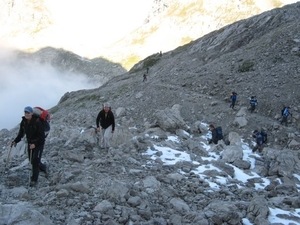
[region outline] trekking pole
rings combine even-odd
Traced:
[[[32,149],[29,148],[30,153],[29,166],[29,170],[30,168],[29,173],[29,185],[30,187],[31,180],[32,166],[31,162],[32,164]],[[27,147],[28,149],[28,144]]]

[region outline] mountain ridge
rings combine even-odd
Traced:
[[[213,3],[209,1],[191,0],[187,2],[180,0],[172,1],[168,0],[154,1],[148,15],[145,15],[145,22],[133,32],[124,36],[121,40],[106,46],[102,46],[97,39],[91,37],[102,37],[103,33],[109,35],[120,28],[116,27],[102,30],[87,31],[83,38],[81,30],[85,31],[89,27],[97,26],[97,20],[93,21],[84,21],[85,17],[83,11],[81,16],[82,20],[78,26],[77,30],[73,30],[74,24],[68,24],[69,26],[62,28],[56,29],[57,23],[52,12],[48,6],[49,2],[37,1],[33,0],[25,2],[21,1],[6,0],[2,3],[1,14],[3,30],[0,35],[2,44],[6,43],[14,48],[28,52],[33,52],[46,47],[61,48],[74,53],[82,57],[91,59],[98,57],[103,57],[121,65],[128,70],[136,63],[142,59],[156,52],[161,52],[169,51],[181,45],[185,44],[202,36],[207,33],[220,28],[237,20],[244,19],[275,7],[280,7],[288,3],[294,2],[289,0],[281,1],[268,0],[263,3],[257,0],[248,2],[227,1],[225,5],[222,3]],[[91,18],[96,9],[92,9],[91,15],[86,16],[86,18]],[[73,21],[69,17],[67,21]],[[84,38],[88,41],[83,43]]]

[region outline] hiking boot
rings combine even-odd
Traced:
[[[36,187],[37,186],[37,182],[35,181],[31,181],[29,186],[32,187]]]

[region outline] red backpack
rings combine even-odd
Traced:
[[[45,136],[46,138],[50,130],[50,122],[49,124],[51,117],[48,111],[40,107],[34,107],[33,110],[33,114],[40,118],[43,122],[44,126]]]
[[[33,114],[39,117],[43,120],[46,121],[50,121],[51,117],[48,111],[40,107],[34,107],[33,110]]]

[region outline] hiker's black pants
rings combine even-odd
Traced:
[[[250,111],[252,114],[255,110],[255,105],[251,105]]]
[[[288,123],[287,118],[286,116],[283,116],[281,121],[281,125],[283,123],[285,123],[286,127],[287,125],[287,121]]]
[[[230,108],[234,108],[236,100],[232,100],[230,107]]]
[[[254,152],[258,150],[260,152],[262,152],[263,148],[263,147],[264,146],[260,145],[257,144],[252,150],[252,152]]]
[[[33,149],[31,150],[29,145],[29,143],[27,147],[29,162],[31,163],[32,167],[32,174],[31,181],[33,181],[37,182],[39,174],[39,170],[45,170],[45,165],[42,164],[41,161],[42,154],[44,146],[43,145],[39,146],[37,146]]]

